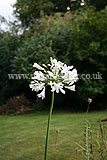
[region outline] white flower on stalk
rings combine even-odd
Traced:
[[[48,84],[51,88],[51,92],[57,91],[55,92],[58,93],[59,93],[60,90],[64,95],[65,93],[64,87],[72,91],[75,91],[75,84],[74,84],[78,79],[78,77],[77,70],[72,68],[75,68],[72,66],[68,66],[65,64],[61,62],[56,60],[51,57],[50,59],[51,63],[46,65],[44,64],[43,63],[42,67],[36,63],[34,63],[33,68],[34,66],[37,70],[34,72],[34,76],[32,78],[33,81],[31,82],[30,87],[33,90],[37,92],[40,91],[42,92],[39,94],[37,94],[38,97],[44,99],[45,97],[45,88]]]

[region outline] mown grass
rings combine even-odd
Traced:
[[[45,139],[47,122],[48,114],[46,113],[35,113],[33,114],[24,115],[12,116],[0,116],[0,160],[43,160],[45,143]],[[82,143],[83,139],[84,126],[86,117],[86,113],[53,113],[52,118],[50,131],[49,142],[48,156],[48,160],[76,160],[76,147],[75,142],[80,143]],[[96,136],[97,132],[98,130],[99,132],[99,125],[97,121],[97,120],[102,118],[107,117],[107,112],[94,112],[88,114],[88,120],[90,121],[93,131],[94,136]],[[59,129],[60,131],[57,135],[57,143],[56,140],[56,129]],[[82,157],[80,153],[78,153],[79,160],[82,160]],[[107,127],[107,125],[106,121],[102,123],[106,125]]]

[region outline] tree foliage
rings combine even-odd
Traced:
[[[86,4],[92,6],[96,8],[96,10],[100,11],[100,10],[105,8],[107,5],[107,1],[105,0],[85,0]]]
[[[1,90],[0,95],[0,103],[4,102],[5,98],[10,96],[14,94],[12,93],[14,89],[11,86],[11,82],[9,81],[8,74],[11,73],[11,62],[15,54],[15,51],[18,45],[19,41],[18,37],[10,34],[11,33],[6,32],[2,32],[0,36],[0,70],[1,68],[0,73],[0,80],[1,78],[0,85]]]
[[[70,19],[69,16],[62,17],[61,14],[56,14],[55,16],[47,17],[47,16],[42,18],[37,27],[36,29],[34,24],[33,28],[33,32],[35,27],[35,33],[32,34],[32,30],[28,31],[25,31],[24,36],[23,44],[17,49],[16,54],[13,60],[12,64],[14,73],[31,73],[33,68],[32,69],[32,65],[35,61],[40,63],[40,64],[44,63],[48,63],[49,61],[50,56],[54,57],[58,57],[59,59],[63,59],[63,57],[65,54],[69,41],[70,32],[71,30],[69,22]]]
[[[30,27],[31,24],[33,24],[37,23],[40,18],[44,15],[48,15],[48,16],[52,15],[57,12],[59,12],[64,13],[68,11],[67,9],[69,6],[69,10],[74,11],[77,9],[79,9],[81,6],[81,0],[49,0],[28,0],[17,0],[17,2],[13,5],[14,9],[14,14],[21,22],[23,27],[27,28]],[[88,6],[92,6],[96,8],[98,10],[104,9],[107,5],[107,1],[103,0],[85,0],[84,3],[85,1],[84,5]]]
[[[107,65],[106,60],[107,62],[107,32],[106,27],[107,29],[107,23],[106,18],[107,20],[107,15],[106,10],[103,10],[99,12],[93,11],[95,10],[89,10],[87,11],[80,12],[83,14],[77,13],[78,17],[74,19],[72,30],[72,34],[71,36],[73,37],[69,45],[68,50],[68,56],[71,62],[77,66],[77,71],[78,69],[79,74],[87,74],[91,75],[90,78],[85,79],[81,79],[78,86],[78,91],[77,93],[78,101],[82,99],[83,101],[87,100],[86,96],[87,97],[91,97],[95,98],[102,97],[98,99],[101,103],[103,98],[103,104],[104,102],[104,98],[107,94],[107,83],[106,85],[107,78],[106,71]],[[101,74],[101,78],[100,76],[93,77],[93,74]]]
[[[21,21],[23,27],[27,28],[30,27],[31,24],[37,24],[38,20],[43,16],[46,15],[51,16],[49,15],[54,15],[54,13],[59,12],[64,13],[68,11],[67,8],[68,7],[70,8],[68,9],[74,10],[78,8],[79,6],[80,8],[81,0],[76,1],[66,0],[67,1],[63,0],[58,0],[60,1],[54,0],[34,0],[36,1],[28,0],[30,1],[26,0],[16,0],[18,1],[14,4],[13,8],[14,6],[14,14],[18,19],[19,20]]]
[[[35,23],[38,18],[40,18],[40,17],[42,13],[43,12],[49,14],[51,14],[53,7],[53,3],[49,2],[51,1],[45,0],[46,1],[42,0],[34,0],[36,1],[28,0],[30,1],[26,0],[17,0],[17,1],[14,5],[15,11],[14,9],[14,13],[18,19],[22,22],[22,26],[26,26],[27,27],[33,23]]]
[[[106,10],[102,10],[101,12],[97,12],[94,10],[89,8],[89,9],[84,8],[84,10],[78,11],[74,14],[70,13],[66,13],[62,18],[62,14],[57,14],[53,16],[48,17],[44,17],[39,21],[38,26],[32,26],[36,29],[32,36],[32,30],[25,32],[25,39],[22,46],[17,50],[16,55],[13,60],[13,67],[15,72],[20,73],[31,73],[32,69],[32,65],[35,61],[39,63],[44,63],[48,62],[50,55],[68,64],[73,65],[77,68],[79,75],[84,74],[92,76],[94,74],[99,77],[86,77],[78,81],[77,86],[77,91],[75,94],[71,93],[67,94],[67,98],[65,95],[65,99],[68,98],[68,95],[74,97],[71,102],[67,102],[69,105],[75,101],[75,105],[81,104],[81,106],[87,102],[87,97],[92,97],[96,100],[100,97],[99,101],[104,103],[104,98],[107,93],[106,91],[107,89],[106,81],[107,79],[106,73],[107,63],[106,65],[107,57],[107,49],[106,45],[107,41],[107,32],[106,27],[107,29],[107,23],[106,19],[107,17]],[[58,98],[58,102],[60,105],[63,100]]]
[[[0,15],[0,34],[3,32],[2,25],[7,23],[5,18],[4,17]]]

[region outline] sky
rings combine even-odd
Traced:
[[[0,0],[0,15],[6,17],[4,18],[8,21],[11,19],[13,19],[12,13],[13,11],[13,9],[11,5],[12,5],[17,1],[15,0]],[[7,26],[3,25],[2,28],[5,28]]]

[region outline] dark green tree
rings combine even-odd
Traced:
[[[12,83],[9,79],[8,74],[11,73],[11,62],[15,54],[15,51],[18,46],[19,42],[18,36],[12,35],[8,32],[3,32],[1,33],[0,34],[0,90],[1,88],[0,97],[0,104],[1,104],[8,98],[14,94],[15,88],[14,90],[15,85],[13,84]]]
[[[106,104],[107,88],[107,83],[106,85],[107,78],[106,71],[107,65],[106,60],[107,62],[107,28],[107,20],[106,22],[107,16],[106,9],[105,9],[101,11],[96,11],[92,9],[88,9],[78,13],[74,15],[75,17],[72,23],[72,33],[71,35],[72,39],[69,45],[68,50],[68,57],[72,64],[76,65],[78,71],[80,75],[83,74],[89,75],[87,76],[82,78],[78,83],[78,93],[77,91],[78,102],[85,101],[83,102],[87,101],[87,97],[92,97],[99,101],[97,103],[101,104],[102,102],[102,108],[104,103]],[[94,78],[93,74],[97,74]]]
[[[96,8],[96,10],[100,10],[105,8],[107,5],[107,1],[105,0],[85,0],[86,5],[88,5],[92,6]]]
[[[40,64],[44,63],[48,63],[49,61],[50,56],[59,58],[60,60],[64,60],[64,56],[65,56],[69,40],[71,29],[70,21],[71,19],[68,14],[63,17],[62,18],[61,14],[56,14],[53,16],[47,17],[49,16],[42,17],[37,26],[34,25],[33,32],[34,30],[36,31],[32,34],[31,30],[29,31],[25,31],[24,34],[24,39],[22,45],[17,49],[16,54],[12,62],[13,72],[14,73],[31,73],[33,68],[32,66],[34,62],[38,62]]]
[[[17,18],[20,22],[21,21],[23,27],[27,28],[32,24],[33,24],[37,23],[40,18],[44,15],[52,15],[57,12],[61,12],[64,13],[68,11],[69,10],[74,10],[78,8],[79,6],[80,8],[81,0],[74,0],[76,1],[72,0],[73,1],[69,0],[57,0],[59,1],[55,0],[17,0],[17,2],[13,5],[14,9],[14,14]],[[69,9],[66,8],[69,7]]]
[[[47,0],[28,0],[30,1],[26,0],[16,0],[18,1],[14,4],[13,8],[14,6],[14,12],[15,16],[19,19],[17,20],[20,20],[22,24],[22,26],[27,27],[29,27],[32,23],[36,23],[37,20],[38,22],[38,20],[42,15],[43,14],[52,14],[52,9],[53,11],[54,6],[52,2]]]

